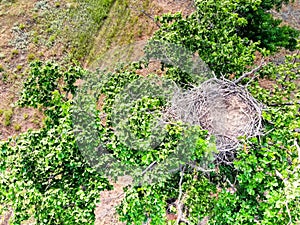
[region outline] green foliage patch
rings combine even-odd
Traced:
[[[37,224],[93,224],[95,219],[94,210],[101,190],[111,188],[107,180],[99,175],[88,163],[80,153],[73,130],[70,101],[66,97],[68,92],[74,92],[73,82],[83,74],[75,66],[64,71],[54,64],[49,63],[33,62],[31,66],[31,73],[25,85],[22,97],[19,103],[24,106],[43,107],[46,116],[44,127],[36,131],[30,130],[16,138],[1,143],[1,159],[0,163],[1,175],[0,200],[1,204],[14,210],[13,224],[19,224],[33,215]],[[59,79],[67,79],[63,86]]]
[[[276,50],[280,47],[288,47],[291,49],[295,49],[297,43],[296,38],[300,36],[298,31],[286,26],[280,27],[280,20],[276,20],[266,11],[274,6],[275,2],[253,1],[237,1],[233,0],[227,1],[195,1],[196,11],[184,19],[180,13],[172,14],[166,14],[155,19],[161,24],[161,28],[156,32],[152,38],[152,42],[159,41],[183,46],[185,49],[198,54],[201,59],[208,64],[218,77],[222,74],[232,74],[239,75],[245,71],[248,65],[252,65],[254,57],[254,53],[257,49],[264,55]],[[148,57],[156,57],[159,53],[148,50]],[[283,1],[277,1],[276,6],[280,7]],[[181,75],[173,75],[171,77],[177,77]],[[182,77],[187,77],[185,73]]]

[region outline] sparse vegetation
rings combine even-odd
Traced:
[[[34,53],[29,53],[27,56],[28,63],[29,62],[31,62],[36,59],[36,57]]]
[[[24,30],[26,26],[24,25],[26,24],[21,23],[20,25],[19,23],[19,28],[20,30]]]
[[[21,65],[17,65],[16,68],[19,72],[20,71],[23,69],[23,66]]]
[[[9,74],[6,72],[4,72],[0,74],[1,75],[0,78],[5,84],[8,80]]]
[[[21,129],[21,125],[19,124],[15,124],[14,127],[15,132],[16,131],[20,131]]]
[[[8,110],[4,110],[2,116],[2,121],[4,122],[2,122],[4,126],[9,126],[11,123],[11,119],[13,115],[13,111],[10,109]]]
[[[19,54],[19,51],[17,49],[13,49],[11,53],[13,57]]]
[[[26,113],[23,114],[23,119],[26,120],[28,119],[29,115]]]

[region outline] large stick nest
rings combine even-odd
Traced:
[[[262,126],[261,119],[262,106],[251,95],[245,88],[237,85],[230,81],[213,78],[206,81],[199,86],[191,89],[183,93],[179,92],[175,95],[170,106],[165,113],[168,119],[176,120],[180,120],[191,125],[199,125],[204,129],[208,130],[209,134],[215,136],[218,152],[215,156],[215,163],[218,164],[223,163],[230,164],[235,158],[235,154],[240,142],[239,143],[238,137],[252,137],[258,135]]]

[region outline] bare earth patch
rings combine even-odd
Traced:
[[[119,178],[117,182],[110,182],[114,185],[114,190],[108,191],[103,191],[100,195],[101,202],[100,203],[97,207],[96,211],[95,212],[96,216],[96,220],[95,225],[107,225],[111,224],[120,225],[125,225],[125,223],[121,222],[119,222],[117,213],[116,212],[115,207],[119,205],[124,197],[124,193],[123,188],[131,184],[132,182],[132,178],[128,176],[119,177]]]

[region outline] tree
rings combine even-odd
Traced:
[[[299,207],[299,194],[300,186],[298,181],[300,149],[298,144],[300,140],[297,129],[300,125],[299,114],[299,87],[296,83],[300,76],[299,54],[286,55],[286,62],[278,66],[272,63],[269,64],[256,73],[256,77],[246,86],[256,99],[268,106],[263,113],[264,123],[264,129],[260,136],[249,139],[242,139],[243,146],[238,149],[236,159],[232,166],[221,165],[213,172],[205,172],[194,170],[188,166],[183,168],[169,180],[156,184],[144,187],[134,186],[128,188],[126,196],[119,208],[121,219],[130,223],[141,224],[151,220],[151,224],[175,224],[179,222],[191,224],[201,224],[208,220],[210,224],[252,224],[256,223],[265,224],[298,224],[300,212]],[[260,87],[258,78],[270,79],[274,84],[272,89],[267,89]],[[177,220],[172,222],[165,220],[168,213],[176,216]],[[251,78],[246,78],[243,82],[249,82]]]

